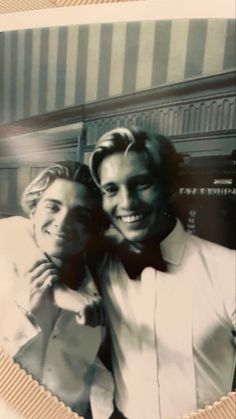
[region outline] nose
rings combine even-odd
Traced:
[[[126,187],[124,187],[120,189],[120,194],[119,199],[120,207],[123,209],[130,210],[134,207],[136,199],[133,192]]]
[[[69,212],[65,210],[60,210],[62,211],[57,212],[54,217],[54,226],[58,228],[58,230],[67,230],[70,226],[70,219]]]

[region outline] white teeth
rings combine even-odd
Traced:
[[[50,235],[55,238],[58,239],[64,240],[65,239],[65,235],[63,234],[59,234],[51,232],[49,232]]]
[[[143,214],[140,214],[136,215],[129,215],[120,217],[123,222],[128,223],[136,222],[141,220],[145,217],[144,216]]]

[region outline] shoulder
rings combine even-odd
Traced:
[[[14,247],[20,244],[22,239],[32,235],[31,229],[31,225],[30,220],[24,217],[18,216],[12,216],[14,217],[5,218],[0,220],[0,251],[9,247]]]
[[[29,229],[30,224],[30,220],[29,219],[22,216],[13,216],[11,217],[0,219],[0,232],[6,231],[4,232],[10,231],[14,229],[21,230],[19,229],[26,230],[24,229]]]
[[[236,251],[212,242],[206,240],[199,237],[190,235],[190,241],[200,254],[201,258],[206,266],[211,267],[211,269],[217,272],[222,273],[222,271],[231,273],[235,278],[236,256]]]
[[[230,258],[234,256],[235,256],[235,250],[226,247],[218,244],[199,237],[193,235],[189,235],[191,238],[192,243],[201,251],[204,252],[210,256],[210,255],[217,256],[223,255]]]
[[[19,270],[25,271],[34,260],[38,258],[42,257],[42,253],[39,248],[35,242],[33,235],[32,226],[31,220],[23,217],[11,217],[7,219],[0,220],[0,256],[6,258],[11,259],[16,265]]]
[[[203,268],[207,275],[202,275],[204,271],[200,271],[201,279],[208,278],[211,285],[211,290],[215,289],[218,300],[223,303],[224,309],[228,316],[230,322],[235,323],[235,290],[236,268],[236,254],[235,250],[230,249],[195,236],[191,236],[190,240],[197,250],[199,258],[198,257],[198,262]]]
[[[20,224],[24,223],[28,220],[29,220],[28,218],[21,216],[10,216],[12,217],[8,217],[0,219],[0,225],[7,225]]]

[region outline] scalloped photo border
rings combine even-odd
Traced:
[[[9,409],[9,414],[13,413],[20,415],[19,419],[81,419],[85,419],[74,412],[54,395],[48,391],[28,374],[16,363],[0,348],[0,400],[4,401]],[[236,392],[232,392],[210,405],[197,411],[175,419],[235,419],[236,411]],[[8,419],[5,414],[3,419]]]
[[[30,375],[7,355],[1,348],[0,350],[0,400],[3,400],[10,409],[22,418],[27,419],[84,419],[73,411],[55,396],[41,385]]]

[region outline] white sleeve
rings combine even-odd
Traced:
[[[20,280],[13,262],[6,258],[0,255],[0,305],[1,309],[0,324],[0,345],[10,356],[14,356],[26,343],[40,332],[40,328],[30,320],[25,310],[18,303],[17,299],[21,287]]]

